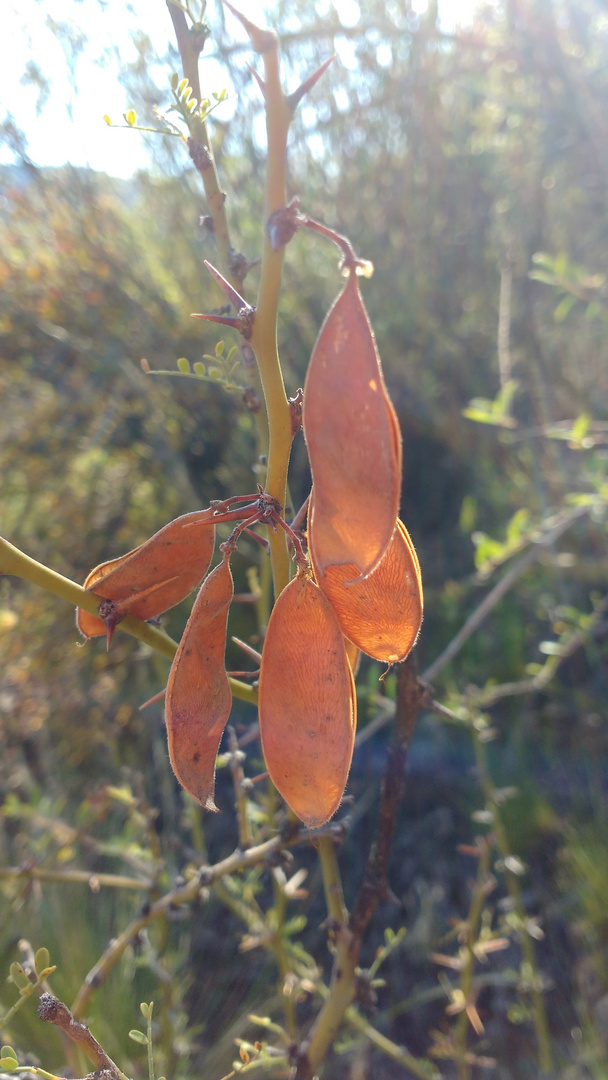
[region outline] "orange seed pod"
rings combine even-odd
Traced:
[[[303,421],[315,492],[315,506],[309,522],[309,538],[321,573],[330,564],[356,564],[364,578],[378,564],[390,542],[398,516],[402,461],[401,436],[396,415],[386,389],[373,333],[359,290],[356,273],[352,269],[344,288],[327,315],[312,354],[304,388]]]
[[[174,606],[187,596],[203,578],[210,564],[215,543],[214,510],[210,508],[183,515],[169,523],[143,544],[125,555],[97,566],[87,577],[84,587],[108,603],[103,606],[100,618],[81,608],[77,608],[77,627],[86,638],[108,634],[109,642],[115,626],[128,614],[144,620],[153,618]],[[183,527],[208,520],[210,526],[201,530]]]
[[[353,752],[356,721],[356,706],[354,682],[341,631],[330,605],[310,575],[304,571],[292,580],[281,593],[272,611],[262,653],[259,687],[259,717],[262,748],[270,777],[284,799],[301,820],[311,828],[324,824],[335,813],[344,792]]]
[[[344,642],[346,653],[353,673],[353,677],[356,678],[360,664],[361,657],[361,653],[359,649],[355,644],[345,637]]]
[[[422,622],[423,602],[420,568],[417,556],[409,535],[399,519],[386,553],[377,567],[361,581],[360,568],[355,564],[334,565],[326,567],[324,575],[320,573],[313,558],[313,566],[321,589],[331,604],[344,634],[366,654],[380,661],[391,664],[404,660],[414,645]]]
[[[223,559],[206,579],[200,589],[171,667],[165,697],[166,720],[170,760],[177,778],[184,788],[207,809],[216,810],[214,799],[215,767],[219,744],[230,713],[232,697],[225,667],[225,652],[228,612],[233,596],[233,584],[229,561],[229,553],[225,553]]]

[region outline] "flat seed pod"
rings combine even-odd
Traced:
[[[318,569],[313,558],[313,566],[321,589],[331,604],[343,632],[361,651],[380,661],[391,664],[403,660],[415,644],[422,620],[423,604],[422,587],[419,562],[409,534],[399,519],[386,553],[377,567],[361,581],[359,568],[355,563],[327,566],[323,575]]]
[[[174,606],[187,596],[205,576],[211,560],[215,543],[214,512],[212,508],[183,515],[169,523],[142,545],[121,557],[99,565],[87,577],[84,587],[109,604],[105,606],[105,620],[82,609],[77,608],[77,627],[86,638],[110,634],[112,628],[128,614],[144,620],[151,619]],[[183,527],[195,523],[204,522],[209,518],[209,528],[197,529]]]
[[[170,760],[177,778],[184,788],[208,810],[217,810],[214,801],[215,767],[219,745],[230,713],[232,700],[228,677],[225,668],[225,652],[228,612],[233,596],[233,584],[228,553],[206,579],[200,589],[171,667],[165,697],[166,720]]]
[[[272,611],[262,653],[259,687],[259,717],[262,748],[270,777],[284,799],[301,820],[311,828],[324,824],[336,811],[344,792],[353,752],[356,721],[356,706],[354,682],[341,631],[330,605],[312,578],[304,573],[292,580],[280,595]]]
[[[361,654],[360,650],[355,644],[345,637],[344,642],[346,653],[353,673],[353,677],[356,678],[360,664]]]
[[[396,415],[386,389],[372,329],[359,292],[356,274],[352,270],[345,286],[326,318],[313,351],[304,388],[303,422],[315,492],[315,506],[309,522],[309,537],[317,565],[323,571],[327,565],[346,563],[358,565],[362,577],[371,572],[381,559],[391,539],[398,516],[402,463],[401,436]]]

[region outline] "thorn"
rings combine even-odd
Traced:
[[[197,318],[225,325],[240,331],[242,325],[242,321],[239,317],[225,316],[216,316],[208,314],[196,313],[192,313],[190,317]]]
[[[265,781],[269,778],[268,772],[263,772],[250,779],[250,783],[253,784]]]
[[[98,607],[98,614],[106,626],[107,651],[109,652],[114,633],[117,626],[128,614],[128,607],[123,607],[123,602],[119,602],[115,603],[110,600],[103,600]]]
[[[198,527],[202,525],[215,525],[238,520],[243,517],[249,518],[253,512],[259,510],[257,497],[255,501],[243,507],[225,511],[219,510],[214,513],[213,517],[207,519],[203,521],[195,521],[187,523],[182,527],[186,529]],[[218,500],[221,506],[225,504]],[[230,499],[225,502],[230,502]]]
[[[265,101],[266,98],[266,85],[264,80],[254,68],[250,64],[246,64],[252,75],[256,81]]]
[[[99,618],[105,623],[107,634],[107,651],[109,651],[115,630],[119,623],[125,619],[129,613],[129,609],[136,603],[168,584],[176,580],[178,574],[159,582],[155,583],[147,588],[138,592],[127,598],[112,600],[105,599],[100,602],[98,609]]]
[[[310,91],[336,58],[336,54],[333,54],[314,72],[307,78],[303,81],[297,89],[290,94],[286,96],[286,102],[292,114],[294,113],[299,103],[306,93]]]
[[[140,706],[138,711],[141,711],[151,705],[164,698],[166,693],[166,687],[162,690],[154,695],[146,701]]]
[[[249,656],[259,664],[262,658],[261,654],[251,646],[237,637],[232,635],[232,641],[236,644]]]
[[[295,515],[290,523],[291,528],[294,532],[299,533],[308,511],[312,490],[311,491],[298,511]]]
[[[265,28],[260,27],[251,21],[228,0],[223,0],[224,4],[233,14],[245,29],[249,35],[254,49],[259,53],[264,53],[278,50],[278,36],[275,31]]]
[[[220,287],[237,312],[239,313],[244,309],[248,309],[253,310],[247,302],[238,292],[208,260],[204,260],[204,264],[207,268],[214,276]]]

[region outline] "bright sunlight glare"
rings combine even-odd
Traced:
[[[27,138],[27,151],[31,160],[39,166],[58,166],[68,163],[126,178],[151,164],[145,137],[138,137],[131,131],[108,127],[101,118],[107,113],[118,125],[130,103],[117,75],[120,65],[135,62],[137,54],[131,37],[140,29],[149,36],[158,56],[163,56],[173,35],[164,0],[22,0],[6,0],[3,15],[4,33],[0,51],[0,122],[10,117]],[[440,23],[445,30],[470,23],[478,0],[439,0]],[[210,59],[204,71],[209,94],[226,86],[225,72]],[[355,0],[339,0],[336,4],[345,25],[356,25],[358,10]],[[272,10],[260,0],[243,0],[242,8],[253,20],[265,21],[263,12]],[[48,89],[27,75],[30,63],[37,64]],[[13,160],[9,147],[0,147],[0,164]],[[228,101],[218,117],[228,119],[234,106]],[[414,9],[422,14],[426,8],[426,0],[415,0]],[[234,22],[235,36],[243,37],[243,30]]]

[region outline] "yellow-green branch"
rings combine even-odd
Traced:
[[[287,475],[292,439],[291,413],[286,394],[277,346],[277,324],[279,296],[284,255],[284,249],[273,251],[268,235],[265,233],[263,250],[260,285],[255,322],[253,326],[251,344],[256,356],[268,415],[269,433],[266,491],[284,507],[286,502]],[[276,47],[264,53],[266,113],[268,153],[265,211],[265,219],[286,204],[286,147],[291,114],[280,83],[277,41]],[[286,538],[281,529],[269,534],[275,593],[276,597],[290,580],[290,566]]]
[[[15,576],[28,581],[76,606],[96,615],[98,611],[99,598],[76,583],[33,559],[0,536],[0,574]],[[170,660],[174,658],[177,648],[177,643],[165,633],[136,618],[128,616],[119,624],[119,628],[146,644]],[[230,685],[234,697],[257,704],[257,691],[238,680],[230,679]]]

